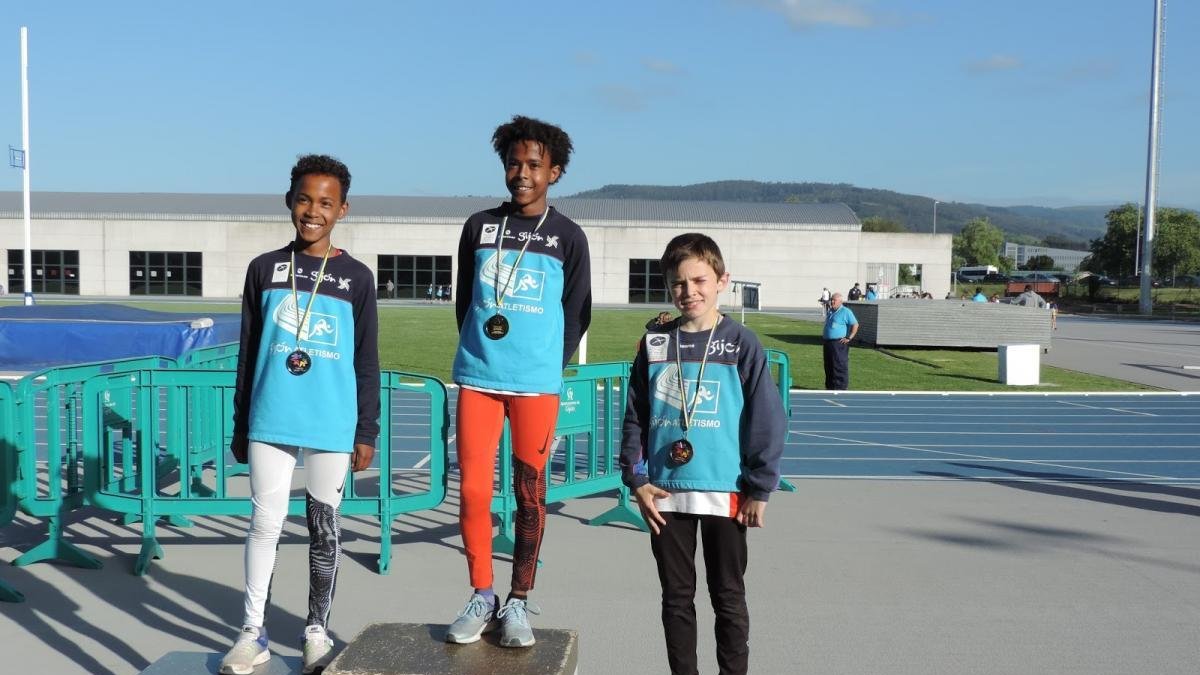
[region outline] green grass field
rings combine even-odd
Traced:
[[[1041,385],[1034,387],[1013,387],[997,382],[997,352],[949,349],[886,349],[854,348],[851,352],[851,388],[857,390],[956,391],[1134,391],[1154,388],[1123,381],[1045,366],[1041,367]],[[432,375],[448,382],[457,341],[453,306],[385,306],[380,306],[380,351],[382,368]],[[823,389],[824,381],[819,323],[763,314],[747,314],[746,322],[766,346],[789,354],[793,386],[803,389]],[[632,360],[646,321],[657,312],[653,310],[597,309],[588,336],[588,362]],[[132,301],[124,304],[160,311],[183,311],[238,312],[239,305]]]

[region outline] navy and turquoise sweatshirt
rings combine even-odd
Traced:
[[[247,269],[242,306],[241,337],[234,407],[234,432],[255,441],[339,452],[351,452],[355,444],[375,445],[379,433],[380,397],[377,308],[374,277],[368,268],[344,251],[328,260],[300,341],[300,348],[309,354],[313,364],[308,372],[297,377],[286,370],[286,357],[297,348],[297,317],[305,315],[322,258],[295,253],[298,303],[293,300],[291,276],[291,244],[256,257]]]
[[[693,459],[679,467],[668,463],[668,448],[682,437],[683,403],[678,379],[677,352],[682,363],[687,403],[691,404],[696,394],[701,362],[710,331],[692,333],[677,331],[678,320],[646,332],[631,371],[620,460],[624,483],[632,489],[649,482],[668,491],[738,492],[764,502],[779,483],[779,466],[786,434],[786,417],[779,392],[771,376],[764,348],[752,331],[726,316],[716,326],[687,437],[694,449]]]
[[[531,217],[509,214],[499,261],[496,252],[499,226],[511,207],[506,203],[497,208],[473,214],[464,225],[459,243],[456,309],[460,340],[453,367],[453,380],[458,384],[480,389],[526,393],[560,394],[562,383],[562,371],[589,326],[591,311],[590,258],[586,236],[579,226],[552,207],[540,229],[533,233],[542,214]],[[500,340],[492,340],[483,333],[484,323],[496,313],[497,276],[501,290],[507,288],[502,299],[502,313],[509,323],[509,333]],[[527,241],[527,248],[516,270],[512,268]]]

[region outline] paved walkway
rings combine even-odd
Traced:
[[[767,528],[751,532],[749,595],[753,620],[752,673],[769,675],[889,673],[893,675],[1053,673],[1193,675],[1200,657],[1200,491],[1176,486],[998,483],[974,480],[931,481],[803,480],[798,493],[774,495],[767,513]],[[137,672],[170,651],[225,651],[240,620],[244,518],[200,519],[191,530],[160,529],[166,556],[144,578],[130,575],[140,531],[96,514],[71,522],[68,537],[105,561],[103,570],[85,570],[43,563],[24,568],[0,567],[0,577],[26,593],[27,603],[0,605],[0,642],[7,672],[121,674]],[[646,535],[625,526],[590,527],[582,523],[613,504],[607,496],[551,507],[535,598],[543,607],[538,626],[575,628],[581,633],[581,673],[638,675],[665,672],[665,656],[658,617],[658,588]],[[377,527],[357,518],[345,518],[347,560],[342,570],[330,628],[343,641],[372,621],[448,622],[468,595],[453,500],[441,508],[401,519],[390,576],[374,574]],[[278,653],[294,657],[306,606],[306,539],[301,520],[292,519],[286,527],[267,623]],[[9,561],[45,531],[23,517],[1,533],[0,561]],[[715,672],[710,612],[700,591],[701,672]],[[507,577],[508,564],[496,562],[498,577]]]
[[[1060,316],[1051,351],[1043,357],[1046,364],[1078,371],[1102,375],[1177,391],[1200,391],[1200,370],[1185,370],[1184,365],[1200,366],[1200,324],[1189,322],[1153,321],[1108,317]]]

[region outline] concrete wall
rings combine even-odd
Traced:
[[[807,229],[703,223],[619,223],[582,221],[591,248],[594,303],[626,304],[630,258],[659,258],[666,243],[677,234],[700,230],[712,235],[721,247],[732,279],[761,282],[760,297],[763,308],[814,307],[823,287],[845,292],[856,282],[867,282],[866,269],[872,263],[902,263],[923,265],[923,287],[940,299],[949,291],[951,235],[862,233],[850,227],[816,226]],[[200,251],[204,255],[203,296],[229,299],[241,293],[245,268],[254,255],[283,246],[293,238],[290,222],[283,216],[276,220],[267,218],[230,220],[33,219],[33,249],[80,251],[80,295],[124,296],[129,294],[129,251]],[[361,220],[349,219],[339,224],[333,240],[374,270],[378,255],[456,255],[461,221],[429,218],[424,222]],[[20,219],[0,219],[0,251],[23,246],[23,225]],[[739,306],[731,290],[721,301],[727,307]]]

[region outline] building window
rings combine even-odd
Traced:
[[[377,259],[377,297],[386,298],[425,299],[430,296],[435,301],[438,297],[437,290],[441,288],[444,302],[450,299],[452,279],[452,256],[379,255]],[[389,280],[393,287],[389,290]]]
[[[31,282],[33,293],[79,295],[79,250],[31,250],[32,267]],[[24,293],[24,251],[20,249],[8,249],[8,278],[7,291],[13,293]]]
[[[129,255],[130,295],[202,296],[202,252],[130,251]]]
[[[630,303],[652,303],[669,302],[670,300],[660,268],[659,259],[630,259],[628,283],[629,290],[628,297]]]

